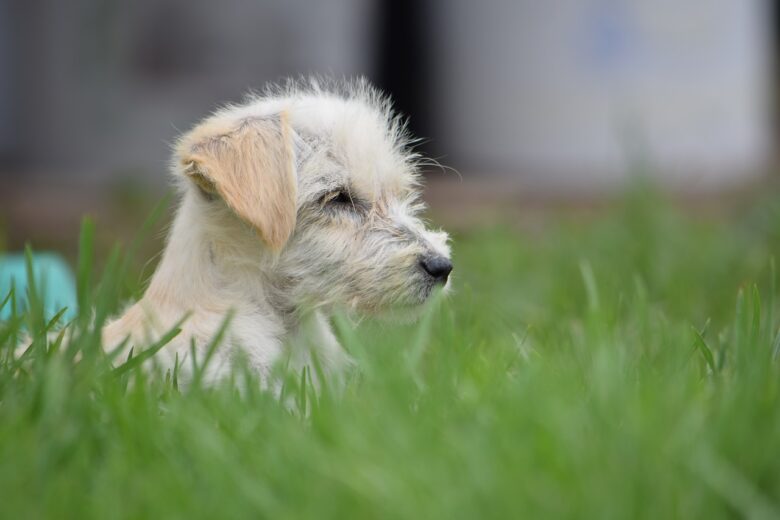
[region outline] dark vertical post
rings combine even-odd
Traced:
[[[393,97],[396,109],[405,116],[410,118],[410,128],[416,136],[427,137],[429,115],[425,101],[428,92],[429,80],[428,72],[429,48],[426,30],[426,22],[429,5],[426,0],[380,0],[378,42],[378,76],[376,80],[379,87]],[[420,146],[424,150],[424,143]]]

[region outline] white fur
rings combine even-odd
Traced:
[[[300,365],[308,362],[313,351],[326,371],[336,371],[349,361],[331,331],[327,316],[338,309],[373,314],[388,310],[413,311],[430,296],[434,283],[419,265],[421,255],[449,255],[446,233],[428,231],[417,215],[422,208],[418,200],[417,156],[411,152],[403,124],[390,110],[389,102],[363,82],[327,88],[295,85],[251,97],[245,104],[226,107],[204,121],[199,128],[232,128],[258,119],[289,125],[294,161],[296,203],[294,231],[280,250],[269,247],[253,228],[218,197],[209,197],[184,172],[186,164],[174,163],[172,169],[181,191],[181,202],[160,264],[143,298],[104,329],[104,346],[109,350],[129,337],[126,347],[143,348],[159,338],[186,314],[181,333],[158,353],[155,360],[165,368],[172,368],[178,355],[182,381],[191,376],[189,360],[191,344],[199,361],[228,313],[233,313],[227,333],[209,365],[206,380],[212,382],[225,378],[237,362],[248,362],[260,378],[266,378],[274,363],[283,358]],[[355,201],[348,206],[334,202],[334,192],[345,186]]]

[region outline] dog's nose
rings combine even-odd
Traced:
[[[442,284],[446,283],[447,279],[453,268],[453,266],[450,260],[443,256],[437,255],[432,255],[430,256],[425,256],[420,258],[420,264],[424,271],[436,280],[435,281]]]

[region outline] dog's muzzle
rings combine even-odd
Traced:
[[[433,279],[434,283],[446,284],[449,276],[453,268],[451,261],[446,257],[439,255],[427,255],[420,257],[419,264],[424,272]]]

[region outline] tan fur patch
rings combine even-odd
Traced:
[[[237,215],[255,228],[261,237],[271,249],[278,251],[284,246],[294,229],[296,218],[296,194],[297,188],[289,126],[284,112],[278,119],[249,118],[239,121],[237,125],[227,126],[220,121],[207,120],[183,138],[179,146],[179,159],[186,175],[190,178],[204,191],[217,193]]]

